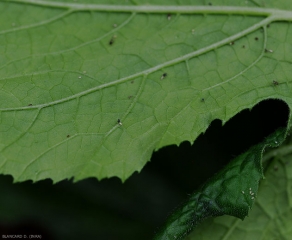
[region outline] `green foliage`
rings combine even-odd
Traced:
[[[259,191],[253,208],[248,217],[243,221],[229,216],[225,216],[206,220],[187,237],[186,240],[192,240],[199,239],[203,240],[214,239],[214,240],[221,239],[229,240],[238,239],[287,239],[287,240],[291,239],[292,233],[292,202],[291,187],[292,183],[291,144],[291,138],[289,144],[273,152],[274,157],[266,169],[265,175],[266,177],[260,184]]]
[[[220,119],[225,122],[244,108],[250,108],[265,98],[279,98],[291,105],[290,94],[291,55],[286,54],[291,47],[289,24],[277,20],[289,20],[290,12],[264,8],[253,8],[260,5],[253,1],[219,1],[215,4],[238,6],[234,8],[210,6],[200,1],[188,1],[172,6],[170,0],[165,7],[159,7],[157,0],[147,7],[138,6],[146,3],[142,1],[135,4],[125,2],[119,5],[114,1],[107,5],[98,5],[101,1],[72,3],[68,2],[28,1],[1,1],[0,32],[1,57],[0,62],[1,89],[0,109],[1,113],[0,136],[1,141],[0,172],[13,175],[15,181],[36,180],[51,178],[55,182],[65,178],[81,179],[93,176],[99,179],[116,176],[124,180],[135,171],[140,171],[150,157],[153,151],[170,144],[180,144],[183,140],[193,142],[200,133],[204,132],[213,119]],[[277,1],[279,9],[286,4]],[[117,123],[120,118],[122,125]]]
[[[242,109],[251,108],[262,100],[271,98],[284,100],[291,109],[291,92],[292,32],[289,23],[292,19],[291,5],[288,0],[274,1],[253,0],[249,1],[219,0],[214,3],[201,0],[164,1],[160,0],[136,0],[128,1],[108,0],[50,1],[26,0],[1,1],[0,8],[0,173],[13,175],[15,181],[50,179],[56,182],[69,177],[78,180],[90,177],[101,179],[116,176],[125,181],[133,172],[141,170],[154,151],[171,144],[179,144],[184,141],[192,142],[205,131],[214,119],[220,119],[225,123]],[[202,200],[202,206],[196,206],[193,200],[201,197],[200,192],[190,197],[189,215],[169,220],[196,225],[199,221],[190,219],[196,209],[200,211],[198,219],[216,215],[229,214],[242,218],[246,216],[252,201],[243,197],[241,191],[248,192],[250,187],[257,196],[257,185],[262,175],[260,159],[264,145],[272,143],[263,142],[240,156],[210,182],[200,189],[207,197]],[[233,194],[218,189],[213,184],[221,186],[227,181],[230,173],[233,180],[226,186]],[[243,176],[252,176],[249,182],[235,176],[239,166],[244,166],[242,170]],[[190,226],[183,224],[182,228],[170,233],[182,235],[189,231]],[[256,161],[243,164],[251,155],[251,151]],[[220,202],[217,207],[210,203],[214,197]],[[290,114],[288,124],[290,129]],[[223,198],[218,200],[218,194]]]
[[[200,189],[190,196],[188,200],[170,216],[166,224],[157,235],[155,239],[160,240],[164,239],[169,240],[182,239],[195,227],[207,218],[225,215],[235,216],[243,220],[248,214],[257,196],[259,182],[263,176],[262,157],[263,150],[268,146],[277,146],[284,141],[286,129],[280,129],[264,140],[265,141],[251,148],[247,151],[236,158],[231,162],[219,173],[211,179]]]

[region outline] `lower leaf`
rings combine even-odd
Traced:
[[[175,210],[171,216],[167,220],[165,224],[155,236],[154,240],[176,240],[184,238],[187,234],[191,232],[193,228],[207,218],[225,215],[229,215],[243,219],[247,216],[257,196],[259,184],[260,180],[264,177],[262,163],[262,153],[266,147],[274,147],[278,146],[284,141],[286,133],[286,128],[280,128],[268,137],[262,142],[252,147],[244,153],[238,156],[232,161],[221,171],[208,181],[197,191],[190,196],[188,200]]]

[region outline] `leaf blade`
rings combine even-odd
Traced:
[[[263,178],[262,153],[267,146],[277,146],[285,140],[286,129],[279,129],[272,134],[264,141],[254,146],[233,160],[222,170],[208,181],[198,190],[189,197],[189,199],[173,212],[165,224],[156,235],[154,239],[161,240],[183,239],[197,226],[203,221],[208,218],[226,215],[234,216],[243,220],[248,214],[252,207],[258,194],[259,181]]]
[[[186,140],[193,142],[196,137],[208,127],[212,120],[218,118],[225,122],[242,109],[251,107],[260,101],[269,97],[284,99],[290,106],[289,57],[283,55],[284,51],[276,50],[284,47],[277,31],[277,27],[265,28],[268,23],[285,18],[288,22],[290,12],[276,9],[235,7],[183,6],[176,11],[192,11],[196,13],[210,13],[208,16],[186,14],[171,16],[169,20],[166,14],[152,14],[148,18],[142,11],[151,13],[171,10],[172,5],[166,10],[154,4],[148,8],[126,5],[121,8],[114,5],[118,11],[136,11],[119,13],[101,12],[103,5],[55,2],[35,1],[10,2],[0,1],[2,9],[9,9],[3,18],[10,14],[17,18],[20,7],[25,6],[25,13],[33,19],[39,20],[38,11],[43,9],[48,18],[37,25],[35,21],[19,17],[16,26],[1,26],[1,45],[7,46],[1,61],[0,75],[2,80],[0,108],[3,120],[0,138],[2,146],[0,168],[2,173],[12,174],[16,181],[31,179],[35,181],[49,177],[56,181],[74,176],[76,181],[91,176],[102,178],[117,176],[124,180],[135,171],[139,171],[150,158],[152,151],[170,144],[177,144]],[[284,33],[287,26],[281,23],[275,23]],[[273,79],[280,79],[277,87],[272,85]],[[266,48],[275,50],[273,54],[265,52]],[[226,13],[234,13],[238,14],[227,18]],[[123,122],[121,127],[117,122],[118,118]],[[275,74],[267,66],[275,70]],[[238,2],[233,5],[243,5]],[[166,72],[166,77],[161,79]]]

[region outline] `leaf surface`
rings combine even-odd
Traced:
[[[226,215],[234,216],[243,220],[248,214],[254,203],[258,194],[259,181],[263,178],[262,153],[267,146],[274,147],[282,143],[285,137],[285,133],[286,129],[279,129],[262,142],[252,147],[244,153],[234,159],[222,170],[207,182],[197,191],[190,196],[189,199],[170,216],[165,224],[156,235],[155,239],[160,240],[178,240],[182,239],[204,220],[211,217]]]
[[[283,99],[291,108],[291,52],[292,32],[289,23],[292,18],[289,1],[266,1],[264,7],[261,1],[218,1],[211,6],[203,1],[130,1],[48,1],[26,0],[22,1],[0,1],[0,158],[0,173],[13,175],[15,181],[34,180],[50,178],[54,181],[73,177],[78,180],[93,176],[99,179],[115,176],[125,180],[135,171],[140,171],[149,159],[153,151],[170,144],[180,144],[183,140],[193,142],[200,133],[204,132],[214,119],[221,119],[224,123],[242,109],[250,108],[262,100],[269,98]]]
[[[265,173],[266,178],[260,183],[259,190],[253,209],[245,220],[236,219],[230,216],[225,216],[209,219],[204,222],[195,229],[185,240],[203,239],[202,240],[212,239],[216,240],[221,239],[229,240],[238,239],[291,239],[292,233],[292,197],[291,190],[292,182],[291,147],[291,143],[285,148],[279,149],[276,156],[267,169]],[[283,156],[278,154],[288,149],[290,150]]]

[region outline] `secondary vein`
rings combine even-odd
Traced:
[[[107,83],[102,84],[84,91],[80,92],[69,97],[57,100],[49,103],[41,104],[33,106],[33,108],[42,108],[57,104],[71,100],[99,90],[131,80],[154,72],[169,66],[171,66],[181,62],[192,58],[210,51],[236,40],[270,23],[274,20],[274,16],[269,16],[271,17],[266,18],[258,23],[232,36],[210,45],[206,47],[182,56],[166,62],[138,73]],[[29,107],[20,107],[18,108],[8,108],[0,109],[0,111],[8,111],[23,110]]]

